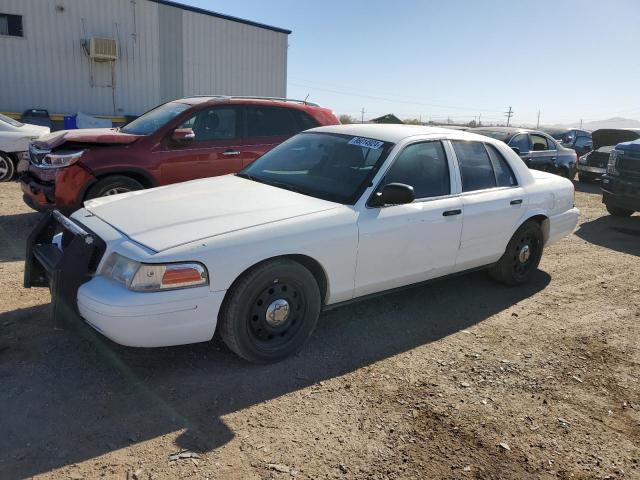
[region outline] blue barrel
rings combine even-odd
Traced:
[[[64,116],[64,129],[66,130],[73,129],[77,129],[76,116],[74,115],[72,116]]]

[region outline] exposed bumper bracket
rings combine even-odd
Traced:
[[[91,278],[104,251],[104,242],[97,236],[55,210],[43,216],[29,236],[27,242],[25,261],[24,288],[49,286],[52,299],[51,317],[57,327],[59,321],[77,315],[77,291],[80,286]],[[60,244],[53,243],[53,237],[61,231],[62,237]]]

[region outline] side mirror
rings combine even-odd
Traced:
[[[413,202],[415,198],[415,195],[413,187],[402,183],[390,183],[383,187],[382,191],[376,193],[372,204],[375,206],[391,205],[406,204]]]
[[[182,142],[189,141],[195,139],[195,134],[191,128],[179,128],[172,131],[171,139],[176,142]]]
[[[511,147],[514,152],[519,155],[521,154],[519,153],[521,153],[519,148],[517,147]]]

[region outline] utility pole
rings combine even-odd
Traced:
[[[481,114],[479,114],[478,117],[478,125],[477,125],[478,127],[481,126]]]
[[[508,112],[505,112],[505,116],[507,117],[507,124],[506,126],[508,127],[510,123],[510,119],[513,115],[514,113],[511,106],[509,106],[509,108]]]
[[[538,110],[537,119],[536,129],[540,128],[539,127],[540,113],[541,113],[540,110]]]
[[[364,117],[365,111],[364,106],[361,110],[361,123],[364,123]]]
[[[580,129],[582,129],[583,121],[583,119],[580,119]]]

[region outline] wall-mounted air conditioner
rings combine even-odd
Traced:
[[[116,39],[94,37],[89,39],[89,57],[95,61],[114,61],[118,59],[118,47]]]

